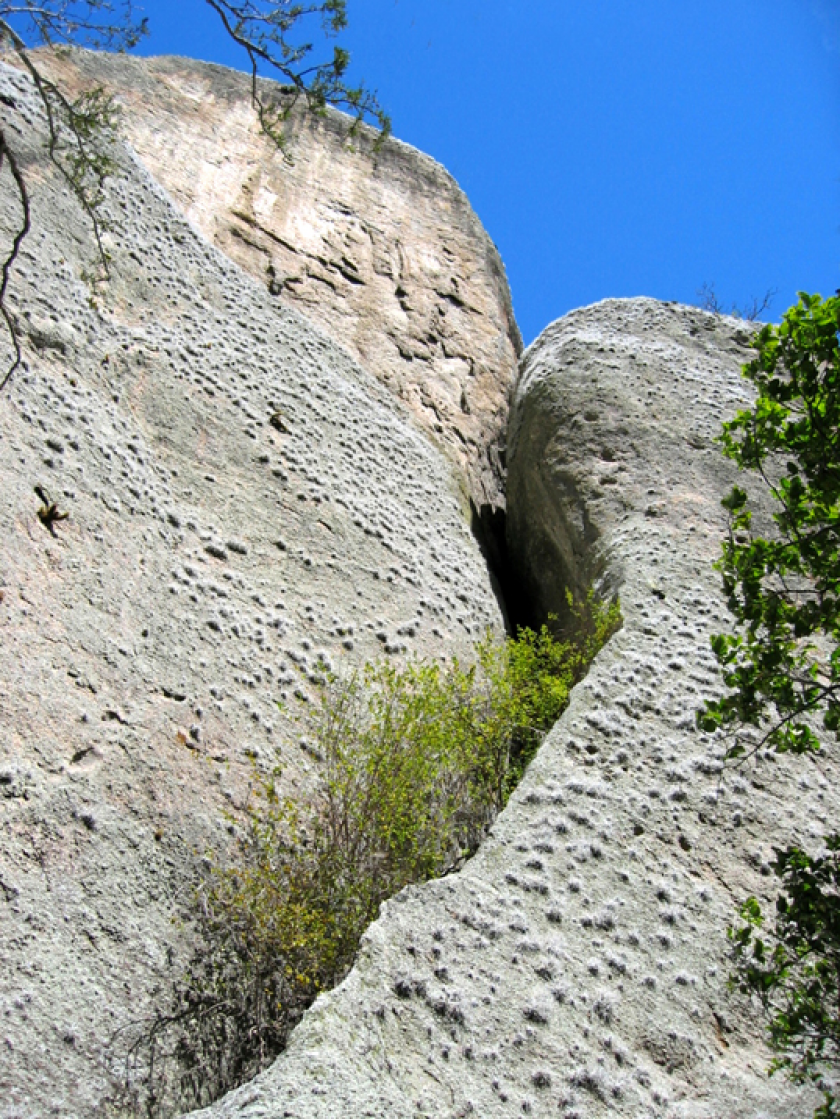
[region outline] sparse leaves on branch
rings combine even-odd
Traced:
[[[310,110],[321,114],[329,104],[354,116],[353,131],[365,119],[375,121],[380,130],[380,142],[390,133],[390,119],[379,105],[375,95],[361,86],[348,86],[345,79],[350,60],[349,53],[338,45],[333,46],[332,55],[323,61],[312,61],[313,43],[307,38],[308,26],[314,19],[325,36],[333,36],[347,28],[346,0],[319,0],[309,4],[279,0],[205,0],[219,17],[231,38],[241,47],[248,59],[252,78],[252,99],[263,129],[282,150],[286,149],[284,126],[292,109],[302,99]],[[260,77],[271,77],[281,82],[280,91],[270,90],[259,81]]]
[[[116,4],[103,0],[0,0],[0,49],[26,71],[32,79],[43,108],[47,124],[49,156],[89,219],[103,276],[107,275],[108,257],[101,239],[105,224],[101,212],[105,179],[114,170],[108,151],[116,121],[114,101],[98,87],[71,99],[48,77],[30,52],[36,47],[59,47],[75,44],[94,48],[131,49],[145,32],[145,20],[135,20],[131,2]],[[7,164],[20,204],[21,220],[2,259],[0,287],[0,311],[12,342],[13,358],[0,381],[2,390],[22,360],[16,325],[8,309],[8,291],[13,267],[31,227],[31,202],[13,133],[8,126],[0,129],[0,175]]]
[[[105,180],[115,170],[109,151],[117,119],[115,102],[99,87],[71,99],[47,74],[33,48],[75,46],[122,51],[133,49],[147,32],[147,20],[137,16],[138,4],[127,0],[0,0],[0,59],[9,58],[29,74],[39,96],[47,122],[49,155],[89,220],[99,263],[99,275],[88,277],[94,282],[107,277],[109,260],[102,237],[106,225],[103,208]],[[353,115],[352,133],[366,119],[380,127],[379,143],[390,131],[390,121],[370,91],[346,84],[349,54],[336,44],[322,61],[315,61],[315,46],[309,35],[310,28],[322,37],[332,37],[346,28],[346,0],[314,0],[310,3],[281,0],[206,0],[247,58],[252,80],[252,101],[264,132],[285,152],[284,126],[293,108],[302,101],[311,112],[322,113],[329,104]],[[1,391],[21,362],[20,339],[7,302],[12,271],[31,226],[31,202],[15,134],[9,127],[0,126],[0,177],[9,171],[20,206],[20,220],[8,246],[0,248],[0,313],[12,345],[13,357],[0,378]],[[260,78],[275,78],[281,85],[269,85]]]
[[[826,1069],[840,1070],[840,837],[834,836],[829,838],[825,855],[812,856],[796,846],[777,853],[774,869],[785,890],[777,899],[775,917],[766,920],[756,899],[750,897],[741,909],[741,925],[729,930],[737,970],[732,982],[743,992],[758,997],[767,1016],[769,1041],[776,1054],[770,1071],[784,1070],[796,1084],[814,1080],[824,1093],[824,1103],[816,1113],[817,1119],[836,1119],[840,1114],[840,1100],[825,1079]]]

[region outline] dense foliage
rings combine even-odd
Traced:
[[[772,519],[758,526],[746,489],[736,486],[724,501],[731,524],[719,566],[737,632],[712,639],[728,691],[697,715],[702,729],[732,732],[728,754],[731,759],[765,747],[784,752],[819,754],[824,742],[840,738],[840,296],[828,299],[802,294],[778,327],[766,326],[755,337],[756,357],[743,370],[758,392],[755,405],[724,426],[723,451],[762,485],[772,498]],[[736,962],[735,984],[760,999],[768,1019],[768,1038],[777,1055],[770,1070],[783,1069],[797,1082],[814,1081],[825,1095],[818,1117],[840,1117],[835,1080],[840,1059],[840,835],[827,836],[825,852],[814,855],[795,845],[777,853],[775,869],[785,891],[777,898],[775,919],[768,923],[756,898],[749,898],[741,910],[742,925],[730,931]]]
[[[620,621],[619,605],[601,606],[592,598],[577,611],[580,637],[562,643],[545,627],[503,640],[489,637],[478,646],[474,663],[441,665],[413,659],[401,666],[379,661],[348,677],[329,678],[308,726],[308,750],[320,760],[320,773],[312,798],[303,804],[278,795],[275,776],[259,781],[245,812],[243,837],[230,864],[211,866],[198,889],[197,952],[171,1006],[129,1047],[128,1085],[152,1116],[207,1103],[255,1074],[284,1047],[288,1033],[317,994],[339,982],[351,965],[361,937],[384,901],[407,885],[452,872],[474,851],[551,726],[566,707],[570,690]]]
[[[729,692],[707,706],[700,719],[703,729],[760,728],[760,744],[797,753],[820,750],[814,717],[820,716],[824,732],[836,739],[840,733],[840,341],[840,297],[825,300],[802,294],[798,305],[787,312],[780,327],[765,326],[754,340],[758,355],[743,370],[758,391],[757,403],[724,426],[723,453],[759,477],[774,499],[773,525],[755,526],[746,490],[737,485],[723,502],[730,514],[730,529],[720,564],[728,605],[739,627],[738,632],[716,636],[713,643]],[[745,743],[736,739],[729,755],[742,754]]]

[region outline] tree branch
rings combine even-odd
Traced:
[[[11,270],[19,254],[23,242],[31,228],[31,212],[29,196],[24,178],[15,155],[9,146],[4,131],[0,128],[0,173],[6,161],[16,188],[22,211],[22,220],[15,235],[9,252],[3,261],[0,273],[0,312],[9,333],[14,353],[14,359],[0,383],[0,392],[4,389],[15,371],[20,366],[22,358],[20,342],[16,325],[8,309],[7,302],[8,284]]]

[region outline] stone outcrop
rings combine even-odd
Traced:
[[[201,1114],[202,1119],[324,1119],[328,1116],[548,1116],[643,1119],[787,1119],[814,1106],[808,1092],[766,1075],[768,1056],[754,1009],[727,990],[729,963],[725,933],[737,902],[751,893],[767,896],[773,847],[798,839],[815,844],[836,817],[837,765],[762,755],[738,770],[722,772],[722,744],[695,731],[694,709],[719,686],[708,635],[729,624],[713,564],[726,526],[719,503],[734,475],[712,441],[722,421],[749,400],[739,370],[749,336],[742,324],[683,307],[633,299],[608,302],[570,314],[549,328],[524,356],[510,430],[510,539],[544,608],[562,604],[563,585],[595,579],[621,596],[625,627],[604,648],[479,853],[458,875],[405,892],[387,904],[367,935],[355,968],[340,988],[318,1000],[294,1035],[288,1051],[257,1080]]]
[[[500,628],[501,618],[456,471],[400,403],[341,347],[208,244],[126,149],[114,150],[120,173],[109,183],[111,281],[93,293],[82,277],[95,263],[89,226],[44,155],[43,120],[27,78],[0,66],[3,127],[20,158],[32,192],[33,229],[13,273],[9,302],[20,328],[26,362],[0,398],[0,940],[0,1117],[90,1117],[110,1092],[103,1055],[116,1031],[148,1012],[183,944],[177,916],[190,895],[192,859],[229,841],[227,810],[244,796],[253,771],[280,763],[288,790],[305,788],[315,762],[276,702],[311,693],[323,659],[337,669],[380,655],[465,653],[487,626]],[[0,180],[0,240],[6,245],[20,213],[6,172]],[[47,527],[36,486],[69,517]]]
[[[0,836],[0,1119],[80,1119],[110,1112],[106,1052],[116,1032],[157,1006],[185,937],[176,920],[189,893],[193,860],[229,841],[229,808],[244,796],[254,771],[280,763],[289,792],[304,791],[318,762],[275,701],[311,695],[324,660],[336,668],[379,654],[459,655],[502,616],[469,524],[464,478],[475,504],[499,505],[499,470],[490,461],[503,429],[516,335],[499,261],[451,180],[429,160],[390,140],[374,165],[368,138],[348,153],[337,118],[295,126],[296,169],[288,172],[251,129],[241,79],[199,64],[102,60],[102,74],[126,103],[126,128],[145,165],[120,146],[109,192],[111,281],[92,291],[84,277],[94,263],[89,228],[44,155],[42,117],[26,77],[0,66],[3,123],[33,187],[33,225],[9,297],[24,343],[25,366],[0,398]],[[771,848],[797,838],[814,844],[836,817],[837,766],[765,757],[723,773],[723,744],[695,731],[694,709],[720,685],[708,638],[729,623],[712,565],[725,527],[719,500],[735,477],[712,442],[722,421],[748,400],[738,371],[749,337],[743,324],[649,299],[601,303],[555,322],[524,356],[509,427],[508,549],[536,611],[564,611],[566,587],[620,594],[625,619],[547,740],[483,848],[457,875],[405,891],[384,906],[344,984],[315,1003],[279,1060],[260,1077],[201,1114],[208,1119],[562,1116],[566,1119],[785,1119],[810,1107],[808,1094],[767,1076],[760,1021],[727,989],[726,927],[740,898],[772,890]],[[0,179],[0,237],[5,244],[19,214],[6,176]],[[69,519],[47,526],[37,486]],[[324,331],[289,304],[322,288],[330,297],[301,305]],[[392,307],[401,281],[412,280],[402,321]],[[65,77],[93,65],[85,55],[62,64]],[[415,352],[431,321],[440,344]],[[446,365],[474,356],[478,370]]]
[[[250,78],[215,65],[170,58],[142,59],[74,52],[57,67],[63,83],[78,86],[103,84],[124,108],[121,129],[142,161],[196,228],[271,292],[279,303],[295,307],[317,324],[403,401],[424,428],[458,466],[476,506],[503,504],[503,446],[509,398],[521,342],[500,257],[453,178],[435,160],[392,138],[375,152],[375,134],[367,127],[348,142],[348,118],[330,110],[324,118],[298,114],[289,122],[288,159],[261,132],[251,104]]]

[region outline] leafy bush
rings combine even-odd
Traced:
[[[839,1119],[840,1103],[825,1071],[840,1069],[840,1021],[837,1010],[840,999],[840,836],[829,836],[825,855],[813,856],[795,846],[778,852],[774,869],[786,891],[777,898],[775,920],[769,930],[756,898],[750,897],[741,909],[742,926],[729,929],[737,970],[731,981],[744,993],[758,996],[768,1019],[768,1041],[777,1054],[769,1071],[784,1070],[795,1083],[814,1082],[823,1092],[825,1098],[814,1119]]]
[[[595,654],[621,623],[618,603],[606,607],[591,596],[575,609],[579,634],[575,640],[556,641],[547,626],[502,640],[489,635],[478,645],[474,663],[442,665],[415,659],[400,667],[388,662],[372,663],[348,677],[328,677],[309,723],[310,750],[323,761],[316,788],[308,803],[297,803],[277,793],[277,773],[258,781],[245,815],[245,835],[230,866],[211,865],[197,892],[197,950],[169,1011],[145,1027],[128,1052],[128,1084],[151,1116],[207,1103],[259,1072],[284,1046],[289,1033],[318,993],[335,985],[349,970],[362,935],[384,901],[408,885],[451,872],[473,853],[566,704],[572,687],[586,672]]]
[[[770,518],[763,516],[749,489],[736,485],[722,503],[729,513],[729,531],[718,566],[736,631],[715,635],[711,641],[728,690],[698,711],[698,726],[707,732],[722,731],[731,736],[726,757],[736,759],[766,747],[780,753],[821,755],[830,742],[840,742],[840,295],[826,299],[800,292],[798,304],[787,310],[780,325],[765,325],[753,339],[756,356],[742,370],[756,390],[755,403],[725,425],[720,440],[724,453],[742,469],[744,486],[762,489],[771,506]],[[826,854],[811,854],[794,845],[777,853],[774,870],[786,892],[777,897],[775,923],[766,923],[757,899],[750,897],[741,909],[742,926],[730,931],[735,955],[735,985],[758,998],[767,1017],[769,1043],[778,1055],[770,1071],[783,1070],[796,1082],[813,1082],[825,1098],[814,1119],[840,1119],[837,1087],[840,1059],[840,834],[825,836]]]

